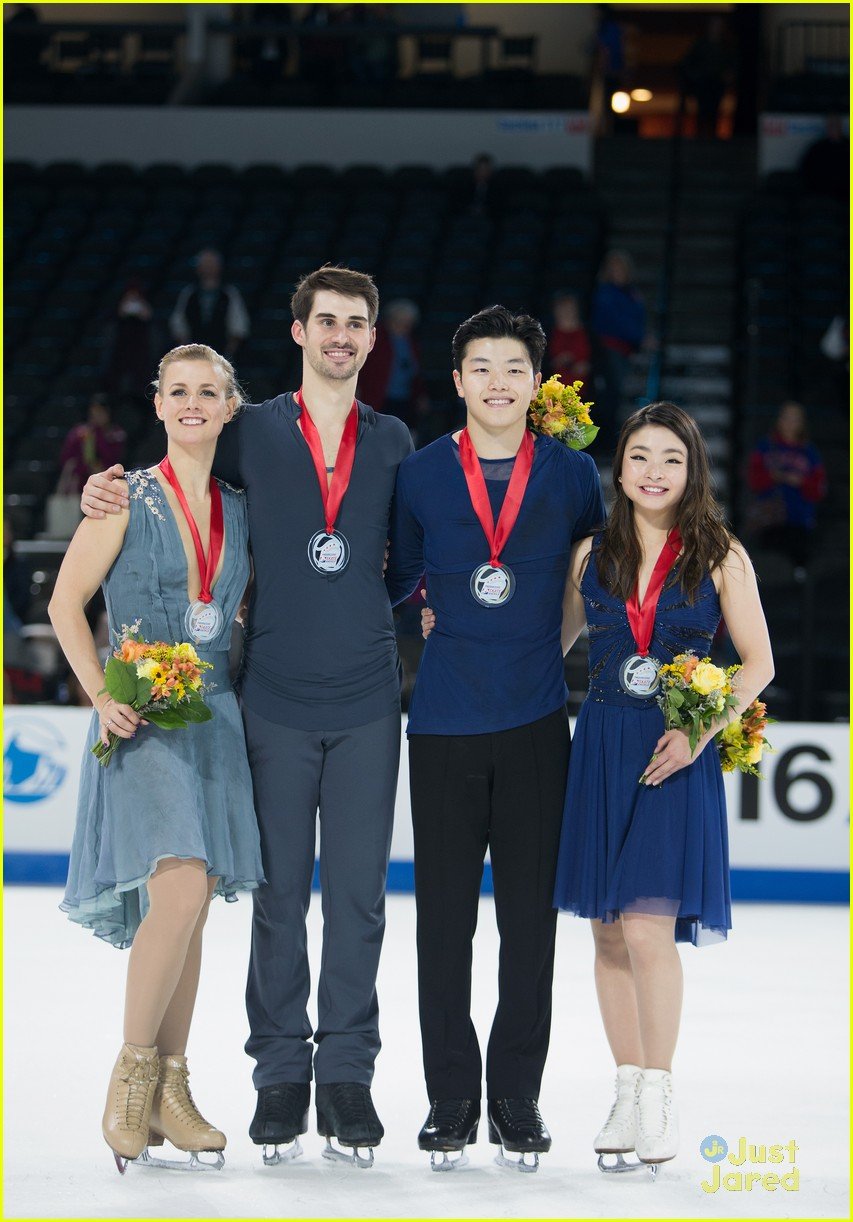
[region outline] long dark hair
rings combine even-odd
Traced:
[[[681,408],[666,401],[653,403],[634,412],[620,430],[613,467],[615,500],[595,549],[597,572],[602,583],[614,596],[627,600],[636,587],[642,555],[634,522],[633,505],[624,492],[618,478],[630,439],[639,430],[651,424],[671,430],[685,446],[687,453],[687,479],[684,493],[676,508],[676,522],[682,538],[683,552],[677,573],[688,599],[692,602],[705,575],[723,562],[734,540],[714,495],[707,448],[695,420]],[[672,570],[667,585],[675,580],[677,572]]]

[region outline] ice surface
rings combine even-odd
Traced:
[[[189,1054],[194,1094],[203,1112],[229,1135],[223,1172],[195,1174],[133,1168],[120,1178],[99,1130],[104,1093],[120,1040],[126,954],[100,943],[59,914],[56,888],[6,888],[5,904],[5,1217],[284,1218],[585,1218],[848,1217],[848,914],[841,907],[737,905],[729,945],[684,950],[685,1009],[674,1074],[681,1119],[682,1151],[652,1183],[645,1175],[605,1177],[597,1170],[591,1142],[611,1103],[613,1067],[600,1024],[593,985],[591,937],[585,921],[560,918],[551,1048],[539,1105],[555,1140],[537,1175],[523,1175],[496,1167],[483,1123],[467,1169],[436,1175],[414,1141],[426,1113],[417,1022],[414,900],[392,895],[379,982],[383,1045],[374,1082],[374,1097],[387,1134],[369,1172],[328,1163],[319,1156],[323,1142],[312,1129],[302,1140],[305,1156],[290,1165],[267,1168],[246,1134],[254,1105],[243,996],[252,903],[214,903],[208,927],[201,989]],[[700,1157],[700,1141],[710,1133],[761,1145],[797,1141],[800,1190],[702,1191],[711,1166]],[[492,901],[483,899],[475,952],[474,1015],[483,1045],[494,1006],[497,942]],[[315,982],[319,958],[321,919],[316,895],[308,922]]]

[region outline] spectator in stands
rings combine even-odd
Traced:
[[[686,100],[691,97],[695,99],[697,111],[697,136],[712,139],[717,136],[717,124],[720,107],[727,87],[733,79],[733,57],[726,41],[726,25],[723,17],[715,16],[709,19],[705,32],[696,39],[679,66],[681,91],[680,113],[683,118]]]
[[[847,315],[834,315],[819,344],[821,354],[828,361],[835,394],[832,406],[843,411],[848,412],[850,399],[849,322]]]
[[[400,298],[390,301],[383,311],[376,329],[376,342],[359,376],[357,395],[361,400],[371,405],[374,409],[397,417],[405,423],[414,436],[417,432],[419,423],[429,410],[429,402],[425,384],[421,375],[421,359],[416,330],[420,315],[417,305],[411,300]]]
[[[486,216],[490,213],[494,200],[494,187],[493,180],[495,168],[494,158],[489,153],[480,153],[475,157],[471,167],[471,184],[468,205],[470,211],[473,215]]]
[[[582,322],[578,297],[572,293],[560,292],[554,295],[552,304],[554,325],[548,341],[547,357],[549,374],[559,374],[564,384],[569,385],[578,379],[587,384],[590,372],[590,344],[587,332]]]
[[[9,618],[13,621],[12,626],[18,628],[26,621],[31,601],[31,579],[29,567],[16,555],[14,525],[9,517],[4,516],[4,562],[3,573],[4,603],[9,603],[4,609],[4,622]]]
[[[183,287],[170,318],[170,328],[175,344],[199,343],[206,345],[233,358],[242,342],[248,337],[250,329],[249,315],[241,294],[235,286],[223,283],[222,257],[217,250],[203,249],[196,257],[196,283]]]
[[[598,129],[598,135],[609,134],[612,122],[611,98],[614,92],[623,90],[625,86],[626,66],[623,29],[609,5],[602,4],[598,6],[598,26],[596,31],[594,52],[598,79],[600,80],[602,92]]]
[[[590,323],[595,345],[596,391],[595,423],[601,428],[598,439],[599,454],[604,447],[612,448],[619,428],[622,405],[623,385],[629,369],[631,355],[640,349],[646,337],[646,311],[641,297],[634,284],[635,276],[633,261],[625,251],[611,250],[604,258],[593,297]]]
[[[30,647],[21,630],[28,616],[32,599],[30,568],[15,554],[15,540],[13,522],[4,516],[3,620],[3,694],[4,704],[27,702],[44,698],[44,685]]]
[[[813,554],[818,504],[825,498],[827,489],[824,465],[816,448],[808,439],[806,414],[802,406],[793,400],[782,404],[771,433],[757,443],[749,458],[749,485],[754,497],[749,513],[749,524],[761,547],[787,555],[796,567],[806,567]]]
[[[79,495],[89,476],[115,463],[123,462],[126,440],[126,431],[112,423],[109,399],[104,393],[95,393],[90,399],[85,422],[73,427],[65,438],[60,456],[60,477],[57,489],[59,493]]]
[[[799,172],[803,188],[808,194],[833,198],[846,206],[849,200],[850,157],[849,138],[844,135],[841,118],[837,115],[827,116],[825,135],[810,145],[803,154],[799,164]]]
[[[114,316],[108,361],[105,376],[105,387],[114,398],[122,396],[138,397],[139,388],[149,385],[156,364],[153,337],[153,309],[141,284],[132,279],[124,287]]]

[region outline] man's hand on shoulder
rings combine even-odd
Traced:
[[[102,519],[109,513],[114,514],[129,506],[129,498],[126,485],[123,480],[125,468],[120,464],[114,464],[108,470],[91,475],[84,486],[81,498],[81,511],[89,518]]]

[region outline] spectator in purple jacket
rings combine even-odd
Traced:
[[[57,492],[69,494],[79,494],[91,474],[123,461],[126,442],[126,433],[122,428],[112,423],[111,410],[108,397],[102,393],[96,393],[91,396],[85,421],[71,428],[64,441],[60,456],[60,476]]]

